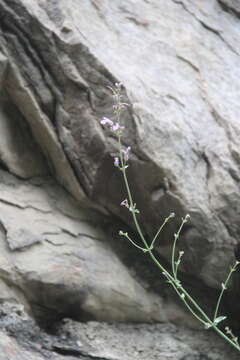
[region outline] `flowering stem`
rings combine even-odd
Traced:
[[[167,278],[169,282],[185,305],[189,310],[195,318],[203,324],[213,328],[216,332],[236,349],[240,351],[239,345],[237,344],[226,335],[214,323],[214,318],[213,322],[181,284],[179,287],[179,281],[177,278],[177,274],[175,266],[173,266],[173,262],[175,261],[175,252],[176,242],[178,238],[186,219],[183,220],[181,225],[175,237],[174,248],[172,254],[172,264],[173,275],[170,274],[161,264],[156,258],[152,252],[152,248],[148,246],[147,242],[143,234],[139,224],[135,213],[133,211],[132,215],[138,233],[143,243],[146,248],[147,252],[153,261],[156,265]],[[133,201],[124,165],[122,168],[123,177],[130,205],[133,206]],[[119,136],[119,151],[121,163],[123,165],[123,159],[121,153],[121,140]],[[192,304],[193,308],[188,304],[187,300]],[[164,227],[161,225],[160,229]],[[202,317],[197,314],[198,312]],[[160,231],[156,234],[158,235]],[[220,300],[218,304],[219,307]]]
[[[130,207],[134,208],[134,204],[131,193],[127,178],[125,166],[121,149],[122,148],[120,135],[118,139],[119,143],[119,151],[120,161],[122,168],[122,172],[124,181],[126,188],[129,201],[130,205]],[[136,216],[135,212],[132,212],[133,219],[137,230],[140,237],[143,243],[147,250],[149,250],[149,247],[146,241],[140,226]]]
[[[176,279],[174,275],[176,273],[173,273],[173,276],[164,268],[156,258],[152,252],[152,250],[148,245],[146,240],[142,232],[137,219],[135,213],[132,213],[132,214],[137,231],[144,245],[148,251],[149,255],[153,261],[161,271],[162,273],[166,274],[169,281],[174,287],[175,289]],[[205,318],[205,320],[211,322],[211,321],[204,312],[197,304],[183,287],[181,287],[181,289],[183,293],[194,306]],[[123,168],[122,173],[123,171],[123,176],[130,204],[132,205],[133,201],[127,177],[125,168]],[[119,136],[119,153],[121,153],[121,140]],[[120,156],[121,161],[122,163],[121,154]],[[180,231],[182,227],[181,225],[180,229]]]
[[[173,215],[168,216],[158,230],[149,246],[147,241],[144,236],[136,215],[139,211],[136,209],[136,205],[133,200],[126,172],[127,167],[128,155],[130,148],[129,146],[126,151],[122,149],[121,132],[123,128],[120,124],[120,116],[122,108],[127,104],[121,102],[121,96],[120,92],[121,88],[120,84],[116,84],[116,89],[110,88],[113,94],[115,100],[114,111],[117,121],[115,124],[111,119],[103,118],[100,124],[109,126],[113,132],[115,132],[118,138],[118,144],[119,158],[115,158],[114,163],[121,170],[128,197],[120,204],[127,207],[132,214],[133,220],[137,231],[144,246],[144,248],[136,244],[127,234],[120,231],[120,235],[124,235],[134,246],[143,251],[148,253],[152,260],[166,278],[185,305],[195,318],[204,325],[206,329],[213,328],[219,335],[236,349],[240,352],[240,346],[238,343],[238,339],[234,336],[229,328],[227,331],[228,336],[221,330],[218,327],[218,323],[224,320],[227,317],[223,316],[217,317],[220,304],[224,292],[232,274],[240,263],[237,261],[233,267],[231,268],[226,280],[222,285],[222,289],[217,301],[213,319],[212,321],[208,316],[183,286],[177,276],[178,268],[180,264],[183,251],[180,251],[177,261],[175,261],[176,255],[175,257],[176,245],[184,224],[187,222],[189,215],[184,218],[177,232],[174,236],[174,239],[171,258],[172,270],[171,274],[158,260],[155,256],[152,251],[157,238],[165,225]]]

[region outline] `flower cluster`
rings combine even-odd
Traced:
[[[114,166],[120,168],[122,170],[127,168],[128,167],[127,163],[129,159],[129,155],[131,148],[129,145],[126,149],[121,149],[120,154],[120,158],[118,157],[114,157]],[[120,165],[121,163],[121,167]]]
[[[135,203],[131,205],[129,205],[128,200],[129,199],[124,199],[120,204],[120,205],[125,207],[129,209],[130,212],[135,213],[140,213],[138,209],[136,207],[136,203]]]
[[[121,102],[121,89],[122,85],[121,83],[117,83],[116,85],[115,83],[115,88],[109,87],[113,94],[114,100],[115,98],[115,103],[113,106],[114,113],[116,116],[116,120],[115,122],[110,119],[106,117],[104,117],[100,120],[100,124],[109,128],[112,132],[116,134],[120,141],[121,136],[124,129],[124,126],[120,125],[119,120],[121,111],[124,107],[128,105],[127,103]],[[126,149],[119,149],[119,157],[114,157],[114,166],[119,168],[120,170],[124,170],[128,167],[127,163],[129,159],[129,155],[131,148],[129,145]]]
[[[110,127],[110,129],[114,132],[118,132],[124,129],[123,125],[122,127],[118,122],[115,123],[111,120],[106,117],[103,117],[100,122],[102,125],[106,125]]]
[[[125,207],[129,208],[128,200],[126,199],[124,200],[120,203],[121,206],[125,206]]]
[[[225,281],[222,285],[221,291],[218,297],[213,318],[210,318],[192,297],[188,291],[184,287],[178,277],[178,273],[184,253],[185,252],[181,250],[176,253],[181,232],[184,225],[191,216],[187,214],[183,219],[177,231],[174,236],[171,259],[172,269],[171,271],[166,268],[161,263],[155,256],[153,252],[157,240],[164,227],[170,219],[174,218],[175,214],[171,213],[163,222],[151,240],[146,239],[139,223],[137,215],[139,212],[133,199],[128,181],[126,169],[128,166],[129,156],[131,149],[130,145],[127,147],[122,144],[121,138],[124,127],[120,125],[121,114],[124,107],[128,105],[122,101],[122,97],[121,93],[122,87],[122,83],[117,83],[112,87],[108,87],[112,92],[114,101],[113,110],[115,121],[105,117],[101,119],[100,123],[110,129],[118,139],[118,152],[114,159],[114,166],[121,170],[127,193],[127,197],[119,204],[127,209],[131,213],[138,234],[142,242],[142,246],[138,244],[138,240],[136,241],[131,239],[127,232],[119,231],[119,235],[125,237],[134,246],[145,253],[149,254],[161,272],[165,277],[167,282],[172,286],[182,301],[193,315],[204,325],[205,329],[212,328],[236,349],[240,352],[240,345],[238,339],[229,327],[225,327],[225,333],[218,326],[222,321],[226,320],[226,316],[219,315],[219,308],[223,294],[227,289],[227,285],[233,272],[236,270],[240,262],[236,261],[233,267],[230,268],[230,271]]]
[[[123,152],[123,156],[125,163],[129,160],[129,155],[131,148],[129,145],[126,150],[122,149],[121,150],[122,154]]]

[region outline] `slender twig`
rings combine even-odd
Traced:
[[[189,217],[189,215],[185,215],[187,216],[183,219],[182,220],[181,224],[176,234],[174,234],[174,240],[172,250],[172,256],[171,260],[172,266],[172,271],[175,278],[176,278],[176,273],[177,267],[175,261],[175,252],[177,240],[178,240],[184,224],[186,223]]]
[[[218,298],[216,305],[215,311],[214,314],[214,321],[217,318],[220,304],[225,290],[227,290],[227,286],[233,272],[236,271],[237,268],[240,263],[238,262],[240,261],[236,261],[233,267],[230,268],[230,272],[229,272],[227,277],[224,283],[221,284],[221,291]]]
[[[159,229],[156,233],[151,243],[150,248],[153,249],[158,236],[161,232],[164,227],[170,219],[174,217],[175,215],[176,214],[172,213],[166,218],[165,218],[164,222],[162,224]]]

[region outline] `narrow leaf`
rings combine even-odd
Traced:
[[[214,321],[214,324],[217,325],[218,324],[227,318],[226,316],[221,316],[217,317]]]
[[[213,325],[214,324],[209,323],[205,323],[204,328],[207,329],[211,328]]]

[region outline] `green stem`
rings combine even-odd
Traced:
[[[176,234],[174,234],[174,240],[172,250],[172,261],[171,259],[172,265],[172,270],[174,278],[176,279],[176,274],[177,276],[176,271],[177,271],[175,261],[175,255],[176,243],[178,239],[183,226],[186,221],[186,217],[185,219],[183,219],[181,224]]]
[[[203,324],[205,325],[206,322],[197,314],[196,313],[190,306],[187,302],[185,298],[186,297],[182,297],[182,294],[180,290],[182,290],[182,286],[179,291],[178,288],[174,285],[176,284],[172,283],[171,284],[176,292],[177,292],[178,295],[184,303],[185,305],[194,316],[196,318]]]
[[[220,330],[214,322],[218,313],[218,309],[222,298],[224,289],[223,288],[218,299],[213,322],[191,296],[182,286],[177,278],[177,275],[175,263],[175,255],[176,243],[183,226],[186,221],[186,219],[182,221],[182,223],[175,237],[172,252],[172,275],[166,270],[156,258],[152,252],[152,246],[155,242],[157,237],[161,231],[166,222],[164,222],[156,234],[152,242],[150,248],[144,236],[136,216],[136,214],[133,210],[132,213],[133,219],[138,233],[149,255],[153,261],[160,270],[167,278],[170,283],[180,298],[181,298],[185,305],[193,315],[197,319],[202,323],[211,327],[224,339],[235,348],[240,352],[240,346],[233,341],[224,333]],[[126,167],[125,161],[122,154],[121,147],[122,147],[120,134],[118,139],[121,168],[129,202],[132,209],[134,208],[134,205],[126,173]],[[235,269],[233,268],[230,272],[225,283],[225,286],[229,280],[232,273]],[[137,245],[129,238],[129,239],[137,248],[144,250]],[[119,122],[120,114],[120,110],[116,114]],[[188,301],[192,304],[193,308],[189,305]]]
[[[210,324],[216,332],[230,344],[240,352],[240,347],[236,344],[221,331],[206,314],[202,309],[184,288],[181,286],[179,291],[175,285],[176,281],[175,277],[170,274],[159,262],[155,257],[148,245],[145,239],[137,220],[135,213],[132,214],[136,228],[148,252],[149,255],[153,261],[161,271],[163,273],[165,273],[169,281],[184,303],[185,305],[193,315],[196,318],[202,323],[206,324]],[[133,206],[133,202],[126,174],[125,169],[122,170],[123,174],[124,182],[126,187],[129,200],[131,206]],[[192,309],[188,303],[187,304],[186,298],[187,299],[191,302],[194,307],[203,317],[205,321]],[[181,295],[181,291],[185,296],[186,300]],[[121,141],[119,141],[120,145],[120,149],[121,151]],[[120,158],[122,157],[120,150]],[[121,161],[123,164],[122,160]]]
[[[147,249],[144,248],[138,245],[131,239],[127,233],[121,233],[123,234],[119,234],[125,236],[130,242],[131,243],[137,248],[140,250],[143,250],[141,251],[146,252]]]
[[[121,150],[121,141],[119,136],[119,152],[120,160],[122,168],[122,172],[124,181],[126,188],[129,201],[131,207],[132,207],[133,209],[134,205],[130,189],[127,178],[126,174],[125,165],[123,157]],[[139,235],[143,243],[147,250],[149,250],[149,247],[146,241],[140,226],[137,219],[136,214],[133,212],[132,211],[133,220]]]
[[[181,260],[183,253],[183,251],[181,256],[181,252],[179,252],[179,256],[177,262],[176,263],[175,272],[175,276],[177,279],[178,270]]]
[[[168,218],[165,218],[164,222],[162,224],[155,235],[150,246],[150,249],[153,249],[154,247],[154,245],[158,236],[161,232],[166,223],[170,220],[169,219],[173,217],[175,215],[170,214]]]
[[[176,281],[175,277],[170,275],[170,274],[159,262],[153,254],[147,243],[140,227],[137,219],[135,213],[132,213],[132,214],[137,231],[144,245],[148,251],[149,255],[153,261],[158,267],[161,271],[167,274],[172,283],[175,283]],[[122,167],[122,170],[124,181],[126,188],[130,204],[130,206],[133,206],[133,200],[132,198],[130,189],[124,166],[123,158],[121,152],[121,140],[119,136],[119,149],[120,159]],[[184,294],[201,314],[205,317],[206,321],[210,322],[211,324],[211,321],[204,312],[191,297],[183,287],[182,289],[181,289]],[[181,230],[182,227],[184,222],[182,222],[182,225],[179,230]]]
[[[162,270],[167,274],[167,278],[168,276],[172,286],[174,287],[175,291],[177,290],[178,295],[179,295],[185,304],[185,305],[190,311],[194,316],[196,318],[201,322],[205,324],[206,324],[206,322],[211,325],[214,330],[223,338],[234,347],[239,351],[240,351],[240,347],[236,344],[221,331],[206,314],[196,302],[182,286],[180,288],[180,292],[175,286],[175,279],[165,270],[162,269],[164,269],[152,253],[153,252],[149,251],[149,254],[154,262],[160,269],[162,272]],[[192,303],[194,307],[205,319],[205,321],[198,316],[195,311],[193,311],[191,307],[187,304],[186,300],[181,297],[181,292],[183,293],[188,300]]]
[[[235,348],[239,351],[240,351],[240,346],[238,345],[234,342],[227,336],[215,325],[213,325],[213,329],[223,338]]]
[[[225,289],[226,291],[227,285],[230,279],[232,274],[236,269],[239,263],[237,262],[236,262],[233,267],[234,268],[231,268],[226,280],[225,283],[222,284],[222,288],[219,296],[217,302],[214,314],[214,320],[216,319],[218,314],[219,308],[222,299],[222,295],[223,296]]]

